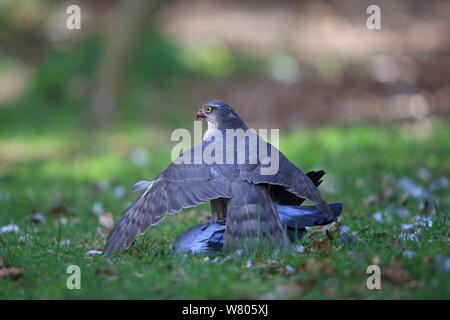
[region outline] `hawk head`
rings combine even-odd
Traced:
[[[211,101],[206,103],[198,110],[197,115],[197,119],[201,118],[205,119],[208,123],[208,127],[216,128],[220,130],[240,128],[246,129],[246,125],[233,109],[233,108],[226,103],[222,101]]]

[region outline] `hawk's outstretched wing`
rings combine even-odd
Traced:
[[[226,168],[212,164],[208,165],[204,163],[198,164],[175,164],[176,160],[165,169],[160,173],[144,193],[124,212],[112,231],[107,238],[104,253],[109,256],[115,251],[118,255],[124,246],[129,247],[138,234],[142,234],[150,227],[160,222],[166,214],[171,214],[186,208],[194,206],[206,201],[219,198],[232,198],[231,182],[225,173]],[[197,148],[203,148],[201,145],[187,151],[191,153],[192,162]]]
[[[240,178],[249,182],[257,184],[263,184],[274,185],[283,187],[289,192],[300,198],[304,198],[310,200],[324,214],[336,220],[336,216],[327,203],[322,198],[319,191],[316,187],[311,179],[297,167],[293,164],[277,149],[269,143],[263,141],[263,143],[258,143],[258,148],[265,148],[267,147],[266,153],[270,159],[274,152],[278,153],[278,170],[273,174],[262,174],[261,168],[268,167],[274,164],[262,164],[260,158],[257,164],[251,165],[246,164],[240,166]],[[263,140],[260,136],[257,138]]]

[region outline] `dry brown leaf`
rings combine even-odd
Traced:
[[[325,239],[321,240],[315,240],[311,242],[311,247],[312,251],[324,251],[325,253],[329,253],[331,252],[331,248],[330,243],[328,239]]]
[[[433,210],[433,206],[429,200],[427,199],[426,198],[423,202],[423,213],[426,214],[430,214]]]
[[[132,253],[133,256],[140,260],[141,258],[142,260],[142,255],[137,248],[133,248]]]
[[[4,268],[0,269],[0,278],[10,278],[15,280],[17,279],[25,273],[25,270],[21,268],[11,267],[9,268]]]
[[[387,278],[387,279],[396,284],[400,284],[414,280],[414,277],[399,264],[397,262],[391,261],[390,265],[387,267],[383,267],[381,272],[383,277]]]
[[[114,215],[110,212],[104,212],[99,215],[98,223],[107,229],[112,229],[114,225]]]
[[[331,241],[333,241],[334,237],[333,232],[329,231],[331,230],[326,229],[325,232],[326,235],[328,240]]]
[[[359,234],[367,232],[370,228],[370,225],[367,225],[367,226],[360,230],[355,232],[354,233],[355,236]]]
[[[337,299],[336,289],[332,286],[328,286],[325,288],[325,292],[326,294],[328,299]]]
[[[37,224],[41,223],[45,223],[46,221],[45,216],[41,213],[37,212],[27,216],[24,220],[26,221],[30,221]]]
[[[364,199],[363,198],[363,203],[364,207],[368,207],[372,204],[376,203],[378,199],[379,198],[375,195],[371,195],[369,196]]]
[[[305,266],[305,271],[309,273],[313,273],[318,272],[324,273],[328,275],[332,275],[334,272],[332,267],[329,263],[327,259],[321,260],[322,261],[317,261],[317,260],[313,258],[309,260]]]
[[[114,266],[110,265],[106,265],[108,266],[102,267],[97,268],[95,274],[96,276],[100,274],[112,275],[115,276],[119,274],[119,273],[118,269]]]
[[[63,204],[61,203],[57,203],[53,205],[50,210],[50,214],[54,215],[59,214],[69,214],[71,213],[69,209]]]
[[[397,202],[397,205],[405,205],[407,203],[410,196],[411,195],[407,192],[405,192],[399,199]]]
[[[98,235],[102,237],[106,237],[112,230],[114,225],[114,217],[112,213],[110,212],[104,212],[100,214],[99,215],[98,222],[101,226],[96,229]]]
[[[384,192],[383,193],[383,200],[390,197],[393,193],[393,188],[386,188]]]

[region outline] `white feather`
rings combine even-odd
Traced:
[[[217,130],[217,123],[212,121],[207,121],[208,127],[208,128],[204,135],[203,140],[208,139],[212,136],[214,131]]]

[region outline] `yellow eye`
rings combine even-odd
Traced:
[[[205,111],[206,113],[210,113],[212,110],[213,109],[209,106],[207,106],[206,108],[205,106]]]

